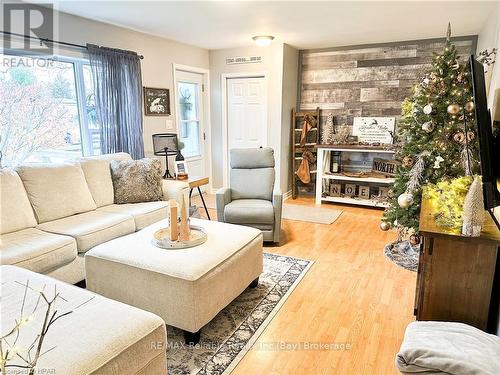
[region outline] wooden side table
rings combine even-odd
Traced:
[[[489,215],[485,212],[486,220],[480,237],[467,237],[441,228],[436,225],[433,216],[434,212],[429,200],[425,198],[422,201],[420,217],[420,233],[423,237],[423,243],[420,252],[415,301],[415,313],[417,320],[433,320],[462,322],[486,331],[492,321],[497,319],[499,290],[494,281],[496,271],[498,248],[500,244],[500,232]]]
[[[189,184],[190,189],[189,196],[189,203],[191,207],[191,199],[192,193],[195,188],[197,189],[203,204],[208,220],[211,220],[205,201],[201,190],[200,187],[204,185],[208,185],[209,183],[209,179],[208,177],[196,176],[188,176],[188,180],[184,180]]]

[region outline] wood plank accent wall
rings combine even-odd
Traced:
[[[445,39],[424,40],[360,46],[354,46],[317,50],[302,50],[299,57],[300,69],[299,78],[300,86],[298,104],[299,110],[309,110],[321,107],[321,125],[325,121],[328,114],[333,113],[335,126],[346,124],[352,126],[354,116],[381,116],[400,117],[402,101],[411,94],[412,87],[419,82],[425,71],[431,67],[434,52],[441,53],[444,48]],[[477,36],[469,36],[452,39],[462,59],[467,59],[471,53],[475,53]]]

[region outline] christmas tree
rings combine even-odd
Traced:
[[[450,26],[448,25],[446,43],[443,53],[434,55],[431,68],[414,88],[412,96],[404,101],[402,107],[402,117],[398,124],[398,131],[402,144],[395,156],[401,163],[393,185],[389,205],[384,214],[381,229],[386,230],[392,227],[398,228],[400,237],[408,237],[418,233],[419,225],[419,215],[423,184],[433,183],[461,176],[474,174],[477,164],[477,142],[471,79],[468,61],[459,60],[456,48],[450,41]]]

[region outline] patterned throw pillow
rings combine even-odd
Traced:
[[[120,161],[114,160],[110,163],[114,190],[114,203],[117,204],[147,202],[162,200],[163,196],[162,187],[162,175],[161,164],[158,159],[151,159],[146,158],[139,160],[124,160]]]

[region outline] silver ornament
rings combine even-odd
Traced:
[[[379,226],[382,231],[387,231],[389,230],[391,226],[390,227],[390,223],[382,221]]]
[[[410,207],[413,203],[414,200],[412,194],[406,193],[404,193],[400,195],[397,200],[400,207],[402,208],[406,208]]]
[[[426,132],[427,133],[431,133],[434,129],[434,123],[432,121],[428,121],[422,124],[422,130]]]
[[[423,109],[424,114],[429,115],[432,113],[433,109],[431,104],[428,104],[424,106]]]

